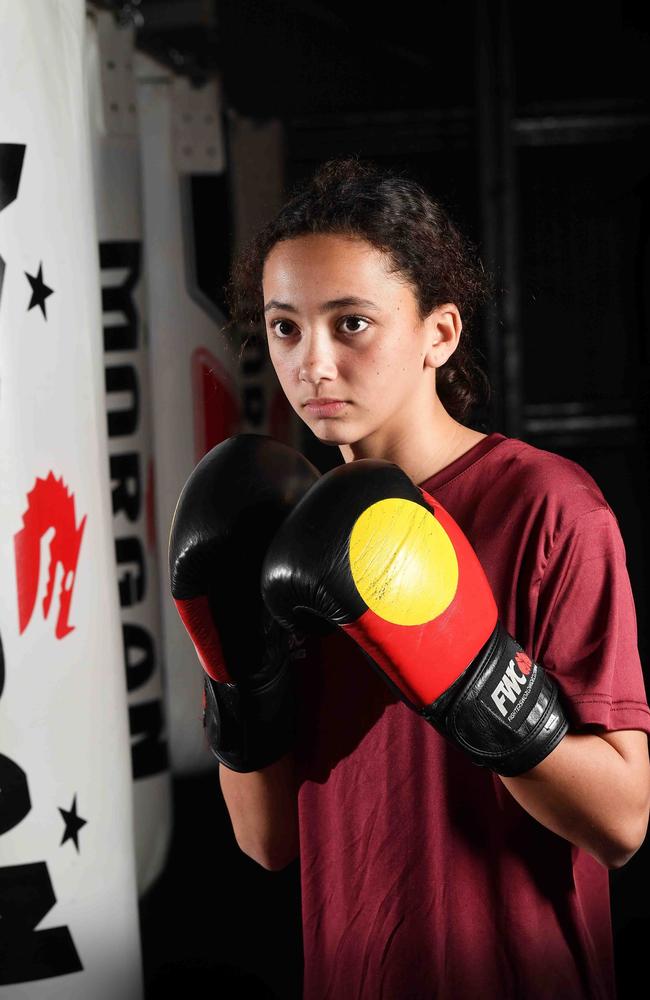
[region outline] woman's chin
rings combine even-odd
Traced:
[[[322,444],[332,446],[340,446],[349,443],[344,435],[337,435],[333,432],[330,434],[324,435],[320,433],[313,432],[315,436]]]
[[[310,428],[315,437],[322,443],[326,445],[337,446],[349,444],[355,440],[355,436],[348,431],[347,434],[343,427],[338,428],[334,426],[330,428],[322,427]]]

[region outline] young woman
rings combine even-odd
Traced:
[[[465,533],[486,572],[504,627],[557,683],[571,730],[540,764],[513,778],[480,768],[396,697],[341,630],[310,641],[308,660],[296,663],[300,727],[294,751],[261,770],[241,774],[220,766],[221,785],[240,846],[269,869],[278,869],[300,855],[306,1000],[513,998],[611,998],[615,996],[608,872],[625,864],[645,840],[650,802],[650,717],[637,646],[635,610],[617,519],[591,475],[568,459],[496,432],[480,433],[466,423],[486,384],[468,341],[467,322],[486,295],[487,281],[472,249],[437,202],[413,181],[352,157],[328,162],[303,186],[237,259],[228,288],[233,324],[264,327],[271,361],[292,408],[321,441],[339,449],[346,463],[369,457],[393,462],[441,504]]]

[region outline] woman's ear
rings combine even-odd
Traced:
[[[462,322],[458,308],[454,303],[446,303],[438,306],[425,318],[424,323],[426,352],[424,362],[425,366],[439,368],[445,363],[457,347],[462,329]]]

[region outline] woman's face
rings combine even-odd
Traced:
[[[431,411],[435,392],[435,367],[444,362],[455,346],[441,340],[441,347],[436,354],[437,309],[425,322],[419,319],[412,287],[397,275],[388,273],[388,258],[363,239],[328,234],[311,234],[276,243],[266,258],[262,280],[269,353],[280,383],[293,409],[322,442],[348,445],[381,434],[382,440],[408,433],[421,408]]]

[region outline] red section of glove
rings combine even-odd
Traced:
[[[205,671],[216,681],[224,683],[234,683],[226,667],[220,640],[210,609],[207,596],[203,595],[192,599],[181,599],[175,600],[176,607],[185,627],[193,642],[199,659]]]
[[[388,622],[369,609],[355,622],[341,626],[370,655],[410,701],[419,707],[430,704],[444,692],[471,663],[493,632],[497,622],[498,610],[488,580],[477,556],[468,540],[457,524],[438,502],[424,491],[420,492],[451,539],[457,559],[459,575],[456,593],[450,605],[433,620],[420,625],[401,625]]]

